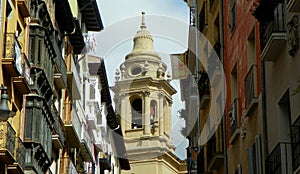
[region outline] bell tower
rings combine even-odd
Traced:
[[[120,122],[122,127],[124,139],[127,151],[127,155],[132,169],[128,173],[146,173],[156,173],[160,173],[159,168],[164,163],[168,165],[178,165],[174,166],[170,169],[171,173],[178,173],[178,166],[182,165],[174,155],[174,147],[172,144],[172,131],[171,133],[172,121],[171,111],[172,103],[172,96],[177,92],[170,84],[170,75],[166,75],[167,65],[161,61],[161,57],[153,50],[153,38],[147,29],[145,22],[145,13],[142,11],[142,20],[140,29],[133,38],[134,45],[132,51],[126,56],[124,61],[115,72],[115,86],[111,87],[115,95],[114,99],[116,109],[120,116]],[[165,161],[167,158],[171,163]]]

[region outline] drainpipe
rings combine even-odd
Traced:
[[[224,0],[220,0],[220,13],[221,17],[220,26],[220,40],[221,48],[220,52],[221,60],[223,64],[223,68],[224,66],[224,14]],[[222,125],[223,123],[222,134],[223,138],[222,139],[224,155],[224,166],[225,174],[228,174],[228,167],[227,154],[226,137],[226,116],[225,109],[226,111],[226,107],[225,105],[223,119]],[[226,86],[226,82],[224,78],[225,84]],[[225,98],[224,100],[226,100],[226,95]],[[226,91],[226,87],[225,85],[225,89]],[[226,103],[225,101],[224,103]]]
[[[0,36],[0,43],[3,43],[4,46],[4,33],[1,32],[3,32],[2,23],[2,15],[3,3],[6,1],[0,1],[0,33],[1,31]],[[3,84],[3,78],[2,67],[1,65],[0,74],[0,83]],[[4,47],[2,47],[2,49],[0,51],[0,55],[3,55],[4,51]],[[0,62],[2,66],[2,58],[0,61]]]
[[[262,106],[263,122],[263,126],[264,144],[264,158],[266,159],[269,153],[268,146],[268,133],[267,118],[266,101],[266,86],[265,69],[265,63],[262,59],[261,61],[261,67],[262,85]]]
[[[199,37],[198,35],[198,31],[199,30],[195,30],[195,38],[196,36],[195,42],[196,62],[196,66],[195,70],[197,82],[199,79],[199,73],[198,75],[199,69],[199,62],[198,58],[199,60],[198,45],[198,41]],[[200,108],[198,108],[199,116],[198,114],[197,121],[197,130],[198,146],[198,151],[200,151],[200,143],[201,145],[200,138]],[[197,29],[198,25],[198,0],[194,0],[195,10],[195,28]],[[199,101],[201,100],[199,95]]]

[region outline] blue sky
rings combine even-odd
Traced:
[[[174,53],[181,53],[187,50],[188,25],[189,19],[189,8],[183,0],[99,0],[98,4],[104,26],[104,30],[96,34],[95,35],[97,41],[96,56],[104,58],[110,87],[114,85],[114,72],[125,59],[126,55],[131,52],[133,44],[132,40],[136,32],[140,29],[139,27],[141,23],[141,13],[142,11],[146,12],[145,19],[147,28],[154,38],[154,48],[161,56],[163,61],[167,64],[170,69],[166,70],[171,72],[169,58],[169,54]],[[177,111],[184,106],[180,101],[180,91],[178,82],[173,81],[172,85],[179,91],[173,98],[174,102],[172,111],[173,117],[173,124],[174,134],[179,134],[178,132],[183,122],[177,118]],[[179,158],[184,159],[186,155],[186,149],[187,143],[184,137],[176,135],[172,138],[176,149],[175,153]]]

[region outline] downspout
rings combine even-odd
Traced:
[[[221,48],[220,52],[221,60],[224,68],[224,14],[224,0],[220,0],[220,14],[218,15],[221,15],[220,28],[221,29],[220,36],[221,34],[220,39]],[[224,166],[225,174],[228,174],[228,167],[227,154],[226,137],[226,114],[225,112],[226,108],[224,107],[223,121],[222,123],[223,127],[222,130],[222,134],[223,138],[222,138],[224,158]],[[226,85],[226,79],[224,79],[225,84],[223,84]],[[225,100],[226,100],[226,95],[224,99]],[[225,90],[226,90],[226,86],[225,86]],[[227,102],[223,102],[225,103]]]
[[[4,37],[2,37],[6,34],[4,32],[3,34],[2,21],[3,23],[2,17],[2,13],[3,5],[4,1],[0,1],[0,33],[1,31],[0,36],[0,40],[3,44],[4,46]],[[2,74],[3,69],[1,65],[0,74],[0,83],[2,86],[3,82],[3,72]],[[4,47],[2,47],[2,49],[0,51],[0,55],[3,55],[4,51]],[[2,66],[2,58],[0,61],[0,62]]]
[[[197,29],[198,25],[198,0],[194,0],[195,10],[195,27],[197,30],[195,30],[195,37],[196,37],[195,41],[196,63],[195,73],[197,81],[199,80],[199,73],[198,75],[199,69],[199,60],[198,45],[198,27]],[[200,151],[201,145],[200,147],[201,142],[200,137],[200,108],[198,108],[198,112],[199,114],[197,118],[197,130],[198,146],[198,151]],[[199,99],[198,101],[202,100],[201,99],[199,95]]]
[[[269,153],[268,146],[268,133],[267,118],[266,101],[266,86],[265,69],[265,63],[262,59],[261,61],[261,67],[262,83],[262,108],[263,120],[263,124],[264,146],[264,159],[265,157],[265,160]]]

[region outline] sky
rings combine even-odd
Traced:
[[[96,42],[97,42],[95,55],[104,59],[109,83],[109,87],[114,85],[114,75],[115,71],[124,60],[126,55],[131,52],[133,45],[133,38],[137,31],[140,30],[141,20],[141,12],[145,11],[145,22],[148,30],[154,38],[154,50],[161,55],[162,61],[166,63],[168,67],[167,71],[171,73],[171,65],[169,59],[169,54],[176,53],[182,53],[187,50],[189,11],[187,4],[182,0],[98,0],[98,5],[100,9],[101,16],[104,26],[104,30],[98,33],[95,33]],[[172,122],[173,132],[173,142],[176,148],[175,153],[180,159],[186,159],[186,153],[187,141],[179,132],[184,121],[178,118],[177,111],[184,107],[184,105],[180,100],[180,90],[178,81],[173,80],[171,84],[178,91],[176,95],[172,96],[174,101],[172,110],[173,118]]]

